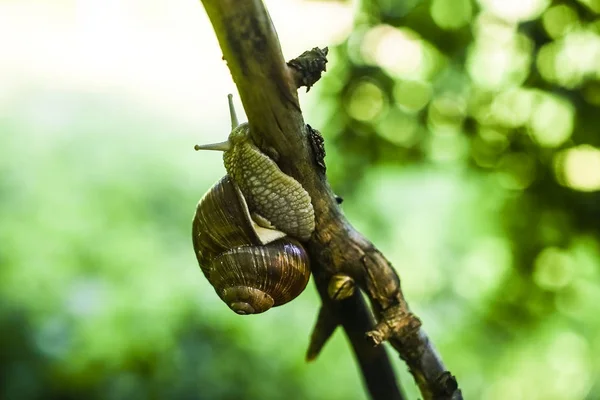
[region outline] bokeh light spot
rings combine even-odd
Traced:
[[[454,128],[446,127],[445,128],[436,132],[430,136],[426,146],[429,158],[433,161],[443,163],[454,162],[460,159],[464,159],[467,155],[469,147],[468,141],[466,137],[462,135],[459,127]]]
[[[503,238],[495,237],[489,237],[480,240],[472,245],[472,249],[466,254],[464,260],[460,263],[463,267],[460,274],[456,274],[453,278],[453,284],[455,292],[463,297],[474,300],[484,297],[492,293],[501,283],[505,274],[510,268],[512,261],[510,243]]]
[[[533,94],[530,90],[519,88],[515,88],[501,92],[494,100],[491,106],[491,111],[496,122],[506,127],[513,128],[524,125],[529,119],[532,111],[534,98]]]
[[[470,49],[467,61],[467,70],[475,83],[484,88],[495,90],[522,83],[529,74],[532,44],[530,39],[524,35],[511,33],[509,36],[504,29],[494,29],[490,31],[489,35],[485,33],[487,28],[481,27],[484,36],[480,37]],[[501,32],[499,36],[492,35],[496,31]]]
[[[591,371],[590,354],[593,354],[586,339],[577,333],[569,331],[564,331],[557,334],[548,347],[548,351],[546,354],[546,360],[553,373],[554,379],[552,380],[551,389],[556,398],[569,399],[581,399],[586,398],[591,386]]]
[[[498,17],[507,21],[516,23],[521,21],[525,21],[533,19],[540,15],[546,8],[550,4],[550,0],[479,0],[479,2],[483,8]]]
[[[441,28],[451,30],[461,28],[470,22],[473,13],[471,0],[434,0],[431,5],[430,12],[435,23]]]
[[[555,170],[559,183],[578,191],[596,191],[600,190],[600,150],[589,145],[581,145],[576,147],[565,150],[559,153],[555,157]]]
[[[539,98],[534,107],[530,123],[530,134],[535,141],[540,145],[544,147],[557,147],[564,143],[571,135],[573,130],[574,108],[569,102],[557,96],[546,94],[539,94]]]
[[[413,115],[410,115],[396,109],[387,114],[386,118],[382,119],[377,127],[379,135],[397,145],[405,147],[412,147],[418,140],[419,124]]]
[[[600,73],[600,36],[590,31],[581,30],[568,33],[563,40],[556,56],[557,76],[558,83],[564,86],[573,86],[577,85],[584,79],[594,74]]]
[[[558,46],[556,42],[551,42],[541,47],[537,54],[536,61],[536,65],[539,72],[546,80],[552,81],[556,81],[557,73],[557,68],[555,63],[558,50]]]
[[[549,43],[541,48],[536,60],[536,64],[542,76],[547,80],[556,84],[570,88],[578,86],[586,79],[600,74],[600,36],[590,31],[584,30],[577,30],[567,34],[561,40]]]
[[[383,93],[380,87],[376,84],[369,80],[362,80],[357,83],[350,91],[348,96],[346,105],[348,114],[354,119],[365,122],[371,121],[377,118],[382,112],[386,105],[386,101]]]
[[[542,22],[545,29],[549,36],[553,38],[557,38],[562,36],[573,29],[579,22],[577,14],[575,10],[567,5],[561,3],[560,5],[554,6],[548,9],[544,14],[542,18]]]
[[[522,190],[527,188],[534,181],[536,174],[536,168],[535,161],[527,153],[510,153],[504,155],[500,160],[498,166],[498,179],[500,184],[504,187],[511,190]]]
[[[437,63],[433,47],[422,40],[418,34],[408,29],[400,29],[387,25],[378,25],[367,32],[363,38],[360,49],[362,57],[368,64],[378,65],[392,76],[400,78],[413,79],[427,78]]]
[[[432,131],[441,132],[448,130],[453,131],[460,129],[466,113],[466,100],[456,95],[447,94],[436,97],[431,103],[428,110],[428,126]]]
[[[536,284],[542,288],[550,290],[558,290],[564,287],[570,283],[574,274],[574,264],[571,256],[567,252],[555,247],[547,247],[539,253],[535,260],[533,278]]]
[[[403,80],[397,82],[393,92],[396,103],[400,108],[408,112],[415,112],[419,111],[427,105],[431,97],[432,91],[431,86],[428,82],[411,80]]]

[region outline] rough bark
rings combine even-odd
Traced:
[[[276,33],[269,16],[261,0],[202,0],[238,90],[247,115],[255,143],[266,153],[274,156],[282,171],[297,179],[310,194],[315,211],[316,229],[310,240],[305,244],[311,256],[311,267],[322,304],[306,358],[313,359],[338,326],[342,326],[351,343],[372,399],[401,399],[402,397],[387,355],[381,342],[388,340],[408,366],[418,385],[424,399],[462,399],[455,377],[446,369],[421,326],[420,320],[410,311],[402,293],[398,276],[388,260],[364,237],[352,227],[340,210],[337,198],[326,180],[322,149],[318,134],[304,122],[297,95],[298,86],[311,87],[319,78],[326,61],[326,49],[314,49],[287,63],[284,60]],[[372,314],[362,298],[361,292],[353,290],[354,285],[361,289],[370,301]],[[342,289],[333,287],[341,282],[347,285]],[[331,280],[335,276],[348,278]],[[373,315],[378,322],[373,325]]]

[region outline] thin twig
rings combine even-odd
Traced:
[[[372,399],[402,399],[401,394],[388,358],[382,346],[376,346],[387,339],[406,362],[420,389],[424,399],[462,399],[455,379],[446,369],[421,326],[420,320],[411,313],[401,292],[399,278],[389,262],[370,242],[354,229],[342,214],[336,197],[329,186],[324,173],[325,168],[315,151],[314,134],[305,126],[297,96],[298,85],[310,86],[317,80],[299,78],[298,64],[307,69],[321,65],[318,60],[302,65],[297,59],[288,66],[284,61],[276,32],[261,0],[202,0],[236,84],[250,124],[253,140],[265,153],[276,156],[276,161],[282,170],[299,181],[310,195],[315,209],[316,230],[306,245],[311,257],[311,266],[317,287],[325,308],[321,313],[309,352],[309,357],[314,358],[338,325],[343,327],[352,345]],[[358,291],[347,291],[349,298],[333,300],[327,295],[331,277],[341,273],[349,276],[368,297],[378,324],[373,326],[371,314]],[[329,316],[329,323],[321,320]]]

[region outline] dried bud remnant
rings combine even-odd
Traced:
[[[307,93],[310,89],[321,77],[322,72],[326,71],[328,48],[326,47],[322,49],[316,47],[309,51],[306,51],[296,58],[289,61],[287,64],[292,70],[297,89],[303,86],[307,86]]]
[[[349,276],[345,274],[339,273],[333,275],[330,280],[328,287],[328,293],[331,299],[338,301],[345,299],[353,295],[355,288],[355,283],[353,279]]]

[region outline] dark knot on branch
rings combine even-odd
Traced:
[[[307,86],[307,93],[310,89],[321,77],[322,72],[326,71],[327,56],[328,52],[328,47],[321,48],[316,47],[311,50],[306,51],[296,58],[295,58],[286,63],[291,69],[293,74],[296,86],[298,88],[305,86]]]

